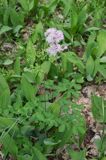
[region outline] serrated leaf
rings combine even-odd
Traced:
[[[20,75],[21,68],[20,67],[20,57],[17,57],[15,62],[14,65],[14,70],[16,75]]]
[[[26,51],[26,60],[29,65],[33,65],[35,61],[35,54],[36,54],[34,46],[31,40],[29,40],[27,44]]]

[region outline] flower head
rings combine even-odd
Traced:
[[[45,33],[46,40],[49,44],[54,43],[58,43],[63,40],[64,40],[64,36],[62,31],[60,30],[58,30],[54,28],[52,28],[48,29]]]
[[[68,48],[66,47],[68,46],[64,46],[59,44],[63,39],[64,41],[64,35],[62,31],[60,30],[55,29],[57,28],[51,28],[47,29],[47,31],[45,32],[45,36],[47,43],[48,41],[49,47],[47,50],[47,51],[49,54],[50,55],[54,55],[54,56],[58,53],[63,51]]]
[[[47,50],[47,51],[50,55],[54,55],[54,56],[58,53],[63,51],[67,49],[67,46],[65,46],[58,44],[54,44],[50,45],[50,46]]]

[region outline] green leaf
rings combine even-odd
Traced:
[[[64,123],[62,124],[61,124],[59,128],[59,132],[64,132],[66,127]]]
[[[3,24],[7,26],[9,21],[10,12],[10,8],[6,7],[5,12],[4,10],[3,20]]]
[[[5,33],[11,30],[12,30],[12,28],[8,26],[3,26],[0,30],[0,35]]]
[[[93,56],[90,56],[87,61],[86,66],[86,73],[88,77],[89,74],[91,77],[94,71],[94,67],[95,67],[94,61],[92,57]]]
[[[19,25],[23,25],[24,21],[23,13],[22,15],[19,11],[18,13],[15,11],[16,10],[11,8],[11,11],[10,14],[11,12],[10,16],[11,22],[14,27],[18,26]]]
[[[104,157],[100,160],[106,160],[106,157]]]
[[[13,63],[13,60],[9,59],[6,59],[3,64],[4,65],[9,65]]]
[[[34,156],[33,160],[47,160],[45,156],[39,149],[35,148],[34,149]]]
[[[15,62],[14,65],[14,70],[16,75],[20,75],[21,68],[20,67],[20,57],[17,57]]]
[[[18,1],[21,5],[25,11],[29,11],[29,2],[28,4],[29,0],[18,0]]]
[[[98,122],[102,122],[102,123],[106,122],[106,101],[102,99],[104,98],[100,97],[99,97],[95,95],[91,97],[92,103],[92,112],[94,117]]]
[[[23,9],[27,12],[30,12],[28,11],[32,10],[33,6],[34,8],[35,0],[18,0],[18,1],[21,5]]]
[[[61,107],[59,103],[57,102],[55,102],[49,106],[50,111],[54,114],[58,116],[60,112]]]
[[[83,27],[85,22],[87,18],[87,5],[85,5],[81,10],[79,13],[78,18],[78,24],[79,28],[78,26],[78,31],[82,31],[82,27]]]
[[[101,63],[106,63],[106,56],[103,56],[100,60]]]
[[[85,69],[84,65],[80,58],[73,52],[68,52],[66,53],[65,53],[67,57],[68,60],[73,64],[77,66],[81,73],[84,73],[84,69]]]
[[[46,62],[43,62],[41,66],[41,70],[42,70],[44,74],[48,74],[50,69],[51,63],[48,61],[44,61]]]
[[[106,69],[105,65],[100,65],[98,69],[98,70],[100,73],[100,75],[101,73],[103,77],[106,78]]]
[[[49,14],[50,14],[54,12],[60,0],[53,0],[49,1],[49,2],[47,6],[48,10],[49,10]]]
[[[0,129],[5,129],[13,125],[14,123],[14,119],[10,118],[2,117],[0,117]]]
[[[86,29],[85,32],[96,31],[101,29],[97,27],[96,27],[90,27]]]
[[[95,63],[94,67],[95,66],[94,70],[93,77],[95,77],[97,73],[100,66],[100,60],[101,59],[97,58],[94,63]]]
[[[60,142],[53,142],[53,139],[52,138],[48,138],[44,140],[44,144],[48,146],[53,146],[58,144]]]
[[[106,42],[106,31],[105,30],[101,30],[100,32],[99,30],[99,33],[97,37],[98,47],[98,56],[101,57],[104,53],[106,50],[106,44],[105,46]]]
[[[74,34],[77,30],[78,26],[77,27],[78,19],[78,15],[74,6],[72,8],[70,17],[71,21],[71,29]]]
[[[68,150],[68,152],[70,156],[72,159],[73,160],[84,160],[86,156],[86,152],[84,150],[82,151],[78,151],[80,152],[72,150]]]
[[[70,6],[72,6],[72,1],[68,0],[67,1],[61,0],[63,2],[64,8],[64,16],[66,17],[68,14],[71,8]]]
[[[16,144],[14,140],[8,133],[4,132],[4,135],[0,137],[0,143],[4,146],[2,147],[6,150],[4,151],[11,153],[11,155],[16,156],[18,153],[18,149]]]
[[[6,108],[7,108],[10,102],[10,91],[8,85],[6,81],[2,75],[0,75],[0,108],[3,108],[1,109]]]
[[[21,82],[21,86],[23,94],[26,98],[26,99],[30,101],[34,99],[35,95],[35,91],[34,86],[31,85],[25,77],[24,74],[23,74]]]
[[[29,11],[33,9],[35,2],[35,0],[30,0],[29,3]]]
[[[96,57],[97,54],[97,43],[95,41],[96,36],[95,32],[92,32],[88,39],[88,40],[85,52],[84,57],[83,55],[85,62],[86,62],[90,55],[91,56],[95,55]]]
[[[43,25],[42,22],[39,22],[35,27],[34,32],[33,30],[32,37],[31,38],[33,43],[35,43],[39,38],[43,37],[44,33]]]
[[[35,61],[35,56],[36,52],[33,44],[31,40],[29,40],[27,44],[26,51],[26,58],[27,62],[29,65],[33,65]]]

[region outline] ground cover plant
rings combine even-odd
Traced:
[[[4,160],[106,160],[106,77],[106,0],[50,0],[0,0],[0,159]]]

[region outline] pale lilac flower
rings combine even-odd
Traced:
[[[50,45],[50,46],[47,50],[47,52],[51,55],[55,56],[56,54],[65,50],[66,48],[67,50],[67,46],[63,46],[59,44],[54,44]]]
[[[63,40],[64,40],[64,36],[62,31],[60,30],[58,30],[54,28],[52,28],[48,29],[45,33],[46,40],[49,44],[54,43],[58,43]]]
[[[60,30],[55,29],[57,28],[50,28],[46,30],[48,31],[45,32],[45,36],[46,40],[50,46],[47,50],[47,51],[50,55],[54,55],[55,57],[56,54],[65,50],[69,47],[58,44],[63,40],[64,40],[64,35],[62,31]]]
[[[46,38],[49,34],[54,33],[57,31],[56,28],[51,28],[47,29],[47,31],[45,32],[45,36]]]

